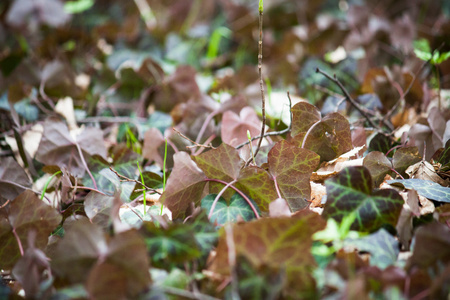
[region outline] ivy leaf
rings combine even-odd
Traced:
[[[352,225],[351,229],[359,231],[375,231],[380,228],[383,224],[390,224],[395,226],[401,211],[404,201],[397,191],[390,189],[385,189],[372,191],[373,185],[372,178],[368,169],[362,166],[358,167],[349,167],[344,169],[334,178],[325,181],[327,192],[327,202],[322,215],[327,218],[332,218],[340,222],[344,216],[352,212],[356,212],[356,220]]]
[[[317,154],[309,150],[296,147],[288,142],[283,140],[283,141],[276,143],[274,147],[270,150],[268,157],[269,166],[269,170],[280,190],[281,195],[288,203],[292,211],[296,211],[302,209],[309,204],[304,199],[310,199],[311,188],[310,187],[310,177],[312,173],[318,166],[320,158]]]
[[[396,262],[399,251],[399,244],[397,240],[390,234],[384,229],[381,229],[376,232],[367,236],[357,239],[348,239],[344,241],[345,245],[351,245],[357,247],[361,251],[369,252],[371,254],[370,263],[372,265],[379,267],[380,269],[384,269]]]
[[[47,205],[42,201],[38,197],[33,191],[26,190],[17,197],[7,206],[0,210],[0,240],[2,241],[0,245],[0,268],[5,270],[10,269],[20,257],[18,242],[15,235],[16,234],[25,250],[28,248],[29,231],[34,231],[36,234],[34,246],[38,249],[43,250],[47,245],[48,241],[48,237],[53,230],[60,224],[62,217],[55,209]]]
[[[221,196],[216,204],[215,208],[211,217],[211,222],[223,225],[228,222],[236,222],[238,217],[241,216],[244,221],[249,221],[255,218],[256,216],[247,202],[242,196],[236,193],[231,197],[230,203],[228,205],[226,200]],[[218,194],[210,194],[201,199],[201,207],[209,214],[213,203],[217,195]]]
[[[144,222],[139,232],[144,236],[146,244],[151,260],[153,266],[161,268],[170,269],[173,265],[189,261],[200,257],[202,254],[195,238],[195,233],[191,226],[187,224],[182,224],[172,223],[166,228],[157,227],[153,222]]]
[[[417,191],[420,195],[433,200],[443,202],[450,203],[450,188],[441,186],[439,184],[429,180],[415,179],[405,179],[403,180],[388,180],[387,183],[397,186],[401,186],[407,189],[413,189]]]
[[[106,150],[103,139],[103,134],[101,130],[97,128],[86,128],[74,141],[65,123],[48,118],[44,124],[44,132],[36,154],[36,159],[41,162],[47,165],[56,165],[61,168],[65,167],[75,176],[83,177],[85,170],[83,163],[78,150],[77,143],[86,161],[92,155],[97,154],[102,157],[106,157]]]
[[[269,208],[269,204],[273,201],[278,198],[273,181],[271,177],[268,172],[263,169],[259,167],[253,166],[242,169],[240,173],[238,182],[236,183],[236,187],[242,191],[257,203],[258,207],[261,211],[267,212]]]
[[[222,143],[218,148],[210,150],[198,156],[193,157],[193,159],[201,170],[203,171],[208,178],[221,180],[228,182],[238,178],[243,162],[239,155],[238,151],[233,147],[224,143]],[[218,193],[223,188],[223,184],[213,182],[209,182],[210,193]],[[231,191],[227,194],[231,197]]]
[[[315,283],[310,269],[317,266],[310,251],[312,243],[311,236],[317,231],[325,228],[325,221],[318,215],[309,211],[301,211],[294,217],[266,218],[261,219],[250,222],[234,224],[232,229],[236,253],[237,257],[244,256],[256,269],[265,266],[276,269],[282,267],[286,273],[286,280],[284,288],[284,292],[291,298],[302,299],[307,299],[314,298],[316,292],[315,287]],[[217,254],[211,266],[211,270],[220,274],[229,275],[228,253],[227,238],[224,230],[222,230],[217,249]]]
[[[206,260],[212,248],[216,246],[218,238],[218,233],[214,225],[210,222],[206,213],[202,210],[200,214],[187,220],[186,219],[186,224],[190,224],[194,232],[194,236],[197,243],[202,253],[202,257]]]
[[[175,219],[184,217],[186,210],[191,202],[198,204],[200,202],[203,190],[206,183],[206,176],[191,159],[186,152],[179,152],[174,155],[174,168],[168,179],[165,192],[161,195],[160,202],[170,209],[172,213],[172,217]]]
[[[329,161],[348,151],[352,148],[351,135],[349,122],[345,117],[338,113],[331,113],[321,119],[320,113],[315,106],[305,102],[298,102],[292,109],[293,116],[292,129],[293,144],[303,148],[302,145],[306,148],[317,153],[320,157],[320,161]]]
[[[363,166],[368,169],[374,181],[375,186],[379,186],[383,181],[387,174],[392,174],[392,164],[390,160],[386,157],[384,153],[377,151],[373,151],[369,153],[364,158],[363,162]]]
[[[13,157],[5,157],[0,159],[0,194],[5,198],[10,200],[15,198],[25,190],[25,188],[29,188],[32,185],[24,169],[17,163]]]
[[[403,147],[399,149],[394,153],[394,154],[392,162],[395,169],[397,171],[403,176],[407,176],[405,172],[408,167],[413,165],[418,162],[421,161],[421,157],[420,157],[418,148],[416,147]]]

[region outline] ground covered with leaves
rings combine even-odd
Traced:
[[[0,1],[0,243],[1,299],[420,299],[448,299],[450,291],[450,7],[449,1],[356,1],[218,0],[137,0],[133,1],[79,0]]]

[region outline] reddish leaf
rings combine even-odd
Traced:
[[[160,165],[161,167],[163,164],[163,159],[159,153],[158,151],[158,147],[164,144],[164,138],[160,131],[156,128],[151,128],[145,132],[144,136],[144,140],[142,152],[142,156],[150,161],[154,161]]]
[[[346,118],[338,113],[331,113],[321,120],[320,113],[315,106],[305,102],[298,102],[292,109],[293,116],[292,131],[291,133],[293,138],[292,143],[300,147],[303,147],[319,154],[321,160],[329,161],[350,150],[352,146],[350,126]],[[306,142],[304,140],[306,136]]]
[[[0,211],[0,239],[2,243],[0,247],[0,268],[7,269],[11,268],[20,256],[18,242],[13,232],[13,229],[17,235],[24,250],[28,248],[28,240],[30,231],[34,231],[36,235],[34,246],[39,249],[44,249],[48,242],[48,237],[53,230],[58,226],[62,218],[60,214],[53,208],[47,205],[43,202],[30,190],[26,190],[10,203],[10,205]]]
[[[415,236],[415,242],[413,254],[408,263],[408,267],[418,266],[422,268],[435,267],[441,264],[448,264],[450,261],[450,230],[448,226],[437,222],[433,222],[417,229]]]
[[[247,132],[250,131],[251,137],[256,136],[260,134],[261,126],[261,122],[258,117],[254,109],[250,107],[245,107],[240,111],[239,115],[231,111],[227,111],[223,114],[221,128],[221,133],[222,141],[232,146],[236,146],[244,142],[248,141]],[[258,139],[252,142],[255,146],[258,142]]]
[[[0,195],[5,198],[11,200],[15,198],[27,188],[31,188],[31,182],[24,170],[12,157],[6,157],[4,158],[0,158]]]
[[[210,150],[198,156],[192,157],[198,166],[205,174],[209,178],[222,180],[226,182],[230,182],[233,180],[238,178],[240,170],[244,162],[240,158],[237,150],[233,147],[224,143],[216,149]],[[209,185],[209,193],[218,193],[223,189],[224,185],[220,183],[210,182]],[[227,200],[233,193],[230,188],[224,196]]]
[[[174,155],[174,168],[167,182],[166,189],[159,201],[171,210],[173,218],[184,218],[186,210],[191,202],[199,204],[206,181],[205,182],[206,177],[202,170],[194,163],[186,152],[179,152]]]
[[[422,160],[421,159],[421,158],[417,147],[403,147],[399,149],[394,153],[394,154],[392,162],[396,171],[398,171],[402,176],[406,176],[406,172],[405,172],[408,167],[413,165]]]
[[[293,118],[292,123],[292,128],[291,135],[296,136],[300,134],[304,135],[313,124],[321,120],[321,115],[319,110],[313,105],[306,102],[299,102],[292,107],[292,114]]]
[[[316,264],[311,254],[310,250],[312,243],[311,237],[313,233],[324,228],[325,224],[324,220],[316,214],[309,211],[304,211],[296,217],[288,218],[267,218],[245,223],[237,224],[233,225],[233,234],[237,257],[242,255],[257,268],[264,266],[284,268],[287,276],[284,291],[291,297],[299,299],[304,299],[309,298],[315,294],[315,283],[310,271]],[[210,268],[215,272],[223,274],[229,274],[228,251],[226,236],[222,230],[222,232],[217,249],[217,254]]]
[[[378,186],[382,183],[384,179],[387,174],[391,174],[392,164],[390,160],[381,152],[377,151],[373,151],[366,155],[363,161],[363,165],[368,169],[376,186]]]
[[[243,164],[243,162],[240,158],[237,150],[233,147],[224,143],[216,149],[210,150],[200,155],[192,158],[198,166],[205,174],[209,178],[219,179],[227,182],[237,178],[239,175],[240,170]]]
[[[57,165],[61,168],[65,167],[73,174],[77,176],[82,177],[85,171],[85,168],[80,157],[76,144],[78,144],[81,149],[85,159],[90,156],[97,154],[103,157],[106,157],[106,150],[102,136],[103,136],[102,131],[96,128],[87,128],[77,137],[76,141],[72,138],[65,123],[51,119],[47,119],[44,124],[44,133],[35,158],[46,165]]]
[[[103,233],[99,227],[91,223],[87,219],[83,219],[77,221],[67,229],[64,238],[58,244],[51,262],[52,268],[59,277],[66,279],[71,283],[83,283],[86,279],[87,275],[99,256],[107,253],[107,245]]]
[[[268,172],[263,169],[259,167],[253,166],[242,169],[240,173],[238,182],[236,183],[236,187],[240,189],[256,202],[261,211],[267,212],[269,208],[269,203],[278,198],[273,181],[271,177]]]
[[[286,141],[280,141],[270,151],[268,156],[269,170],[280,190],[281,195],[288,203],[292,211],[296,211],[302,209],[309,204],[304,200],[309,200],[311,191],[310,184],[310,177],[312,173],[318,166],[320,159],[318,155],[312,151],[296,147]]]

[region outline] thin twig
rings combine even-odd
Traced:
[[[121,178],[120,181],[133,182],[139,184],[147,190],[149,190],[160,195],[163,194],[157,190],[153,188],[151,188],[145,185],[144,183],[134,179],[132,179],[120,174],[115,170],[111,167],[109,169],[114,173],[120,178]]]
[[[95,178],[94,177],[90,171],[86,162],[83,154],[81,148],[77,142],[76,141],[75,145],[77,149],[81,159],[83,165],[92,181],[95,189],[98,190],[98,189]]]
[[[211,144],[209,145],[204,145],[200,144],[195,141],[192,140],[186,136],[174,127],[172,129],[179,135],[183,138],[187,140],[193,144],[198,147],[209,148],[215,149]],[[190,147],[192,146],[188,146],[186,147]]]
[[[262,47],[263,43],[262,39],[263,17],[263,9],[260,4],[259,11],[259,42],[258,67],[260,86],[261,97],[262,113],[262,124],[260,136],[259,141],[255,150],[254,154],[255,158],[258,153],[262,143],[263,138],[264,138],[266,118],[265,111],[265,104],[264,85],[262,77]],[[244,166],[248,166],[252,159],[250,157]]]
[[[289,101],[290,121],[288,128],[284,129],[285,130],[270,132],[266,132],[263,137],[273,136],[277,136],[282,135],[288,133],[291,129],[293,116],[292,115],[292,102],[289,91],[288,90],[287,94]],[[251,141],[248,140],[245,142],[236,146],[235,149],[239,149],[248,144],[252,141],[256,140],[261,138],[261,135],[259,135],[251,138]],[[256,158],[256,153],[255,156]]]
[[[330,75],[323,71],[318,68],[316,68],[316,73],[319,73],[323,75],[328,79],[336,84],[341,90],[344,94],[346,98],[352,105],[354,107],[359,111],[359,113],[365,117],[371,126],[380,130],[379,126],[376,125],[370,118],[366,113],[362,107],[353,99],[345,88],[335,75],[332,78]]]
[[[4,204],[0,206],[0,209],[4,208],[7,204],[8,206],[8,204],[10,201],[8,198]]]
[[[212,120],[214,116],[218,114],[220,112],[219,110],[215,110],[209,114],[208,115],[205,119],[194,143],[195,145],[199,144],[208,125]]]

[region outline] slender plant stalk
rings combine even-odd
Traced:
[[[164,153],[163,168],[163,193],[164,193],[166,185],[166,168],[167,150],[167,145],[168,143],[166,138],[165,140],[165,149]],[[163,205],[161,202],[161,209],[160,213],[162,216],[163,212]]]
[[[261,0],[259,2],[259,40],[258,44],[259,46],[258,63],[258,67],[260,86],[261,97],[262,113],[262,124],[260,138],[257,146],[254,153],[255,158],[258,153],[262,143],[263,138],[264,138],[266,118],[265,111],[265,102],[264,87],[264,83],[262,77],[262,47],[263,43],[262,39],[263,17],[263,1]],[[246,162],[246,167],[250,163],[251,159]]]
[[[144,211],[144,215],[146,215],[146,190],[144,187],[143,191],[143,195]],[[136,161],[141,180],[142,184],[143,185],[144,185],[144,181],[143,174],[140,167],[139,163],[140,162]]]
[[[40,200],[43,200],[47,189],[49,184],[53,178],[57,175],[61,173],[61,171],[58,171],[54,173],[46,182],[44,186],[43,190],[41,194]]]
[[[251,135],[249,130],[247,130],[247,135],[249,143],[249,147],[251,154],[252,160],[253,158],[253,163],[256,165],[255,157],[253,152],[253,148],[251,143],[252,139],[251,141]]]

